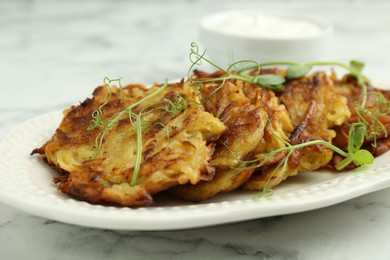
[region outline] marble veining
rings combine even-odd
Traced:
[[[32,117],[56,110],[61,110],[84,99],[90,95],[95,86],[102,84],[103,76],[122,77],[125,83],[141,82],[147,84],[167,78],[176,79],[185,76],[189,66],[188,53],[190,41],[198,41],[197,22],[202,15],[220,10],[255,8],[297,11],[328,19],[334,24],[335,32],[325,58],[344,61],[359,59],[367,62],[367,72],[371,78],[389,84],[390,54],[388,50],[390,43],[390,2],[385,0],[329,0],[325,1],[291,0],[260,1],[250,0],[237,1],[231,0],[169,0],[165,1],[151,0],[116,1],[104,0],[91,1],[27,0],[22,1],[2,0],[0,4],[0,73],[1,77],[0,128],[0,139],[22,122]],[[102,230],[69,225],[32,216],[0,203],[0,259],[300,259],[390,259],[389,234],[390,228],[390,189],[385,189],[337,205],[312,211],[213,227],[188,230],[153,232]]]

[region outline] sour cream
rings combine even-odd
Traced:
[[[259,14],[246,14],[236,14],[220,21],[214,25],[214,30],[224,33],[233,34],[243,36],[265,38],[274,38],[278,39],[295,38],[306,38],[314,37],[320,34],[322,31],[321,27],[313,22],[288,17]]]
[[[320,59],[326,57],[327,46],[333,31],[331,23],[318,17],[314,17],[300,13],[270,11],[252,10],[234,10],[219,12],[205,16],[199,22],[199,34],[201,43],[207,51],[208,57],[217,64],[228,65],[233,61],[248,60],[254,60],[260,62],[285,61],[305,62]]]

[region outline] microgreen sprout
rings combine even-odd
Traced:
[[[368,151],[364,149],[361,149],[362,144],[363,146],[365,136],[367,131],[365,124],[361,123],[356,123],[351,126],[349,133],[349,140],[347,150],[347,154],[343,155],[346,158],[340,162],[336,166],[336,170],[340,170],[346,167],[352,162],[357,166],[360,166],[366,164],[371,164],[374,159],[373,155]]]
[[[362,72],[365,64],[359,61],[352,60],[349,64],[339,62],[331,61],[316,61],[303,63],[289,62],[283,62],[285,61],[278,62],[258,63],[257,66],[250,66],[242,68],[238,73],[243,73],[244,71],[253,70],[259,67],[280,66],[287,66],[286,73],[286,78],[291,80],[292,79],[297,79],[305,76],[311,71],[314,66],[334,66],[343,68],[350,72],[349,74],[357,79],[358,83],[362,88],[362,94],[364,97],[367,92],[367,83],[365,83],[370,81]],[[366,103],[366,97],[361,100],[363,108]]]
[[[317,61],[301,63],[284,61],[260,63],[253,60],[242,60],[234,62],[225,69],[210,60],[206,56],[206,50],[200,52],[198,45],[192,41],[189,56],[191,64],[187,74],[189,79],[191,79],[190,75],[194,68],[201,65],[204,62],[225,73],[222,76],[213,78],[204,78],[193,80],[193,82],[199,90],[199,84],[209,82],[222,81],[220,88],[226,80],[231,79],[241,80],[249,84],[253,84],[263,88],[270,89],[274,91],[281,91],[283,86],[282,85],[287,78],[288,80],[300,78],[306,76],[311,71],[314,66],[335,66],[343,68],[349,71],[349,75],[354,76],[362,88],[362,97],[361,104],[364,108],[366,103],[367,83],[369,80],[362,72],[365,65],[359,61],[353,60],[348,64],[332,61]],[[280,75],[272,74],[260,74],[262,68],[271,66],[287,66],[286,73],[286,79]],[[257,73],[246,73],[249,71],[254,71]],[[252,74],[256,74],[253,77]]]
[[[355,102],[354,107],[357,114],[361,123],[363,123],[369,131],[366,132],[365,138],[368,140],[372,140],[372,146],[376,148],[376,142],[378,137],[382,136],[387,137],[388,133],[387,129],[380,120],[380,116],[384,116],[390,112],[390,101],[386,99],[384,95],[378,92],[369,92],[364,95],[369,96],[373,99],[375,106],[368,106],[363,107],[361,101],[363,98],[363,96],[359,97],[361,98]]]
[[[235,156],[232,150],[225,144],[224,145],[228,150],[233,158],[239,163],[243,163],[249,165],[242,167],[229,167],[238,171],[260,168],[266,165],[272,159],[282,153],[285,154],[275,167],[266,181],[261,194],[256,196],[257,199],[260,196],[269,196],[272,192],[272,188],[270,183],[275,174],[279,172],[284,173],[287,167],[289,159],[294,152],[306,147],[316,145],[321,145],[332,150],[345,158],[335,166],[337,170],[341,170],[348,166],[351,162],[357,166],[360,166],[366,164],[371,164],[374,159],[373,155],[368,151],[364,149],[361,149],[366,133],[366,126],[362,123],[353,123],[349,131],[348,148],[346,152],[336,146],[324,140],[315,140],[293,145],[284,140],[273,128],[269,118],[268,120],[270,124],[271,133],[285,144],[286,146],[261,155],[262,157],[251,160],[241,160]]]
[[[240,162],[251,163],[256,161],[260,163],[244,167],[236,168],[233,169],[240,170],[245,170],[250,169],[259,168],[265,165],[269,159],[274,157],[280,153],[285,152],[287,153],[286,157],[288,158],[294,151],[310,146],[315,145],[321,145],[326,147],[330,149],[344,157],[350,159],[348,164],[342,163],[344,164],[339,163],[336,167],[339,171],[346,167],[349,163],[353,162],[357,166],[368,164],[372,163],[373,158],[371,153],[365,150],[364,149],[360,149],[363,143],[364,137],[366,133],[366,126],[362,123],[356,123],[351,126],[349,134],[348,152],[342,150],[336,146],[326,141],[322,140],[315,140],[293,145],[285,141],[286,146],[272,151],[268,153],[262,155],[261,159],[249,160],[251,161],[236,160]],[[369,155],[365,154],[368,152]]]
[[[199,84],[210,82],[222,81],[220,88],[226,80],[232,79],[241,80],[249,84],[253,84],[265,88],[278,91],[281,90],[281,84],[285,82],[284,78],[278,75],[272,74],[268,74],[260,75],[260,64],[255,61],[249,60],[245,60],[234,62],[226,69],[224,69],[220,66],[205,57],[206,51],[200,52],[197,44],[193,42],[191,45],[189,58],[190,58],[191,65],[188,71],[187,76],[197,87],[199,90]],[[225,73],[221,76],[212,78],[202,78],[194,80],[191,76],[193,69],[197,66],[202,65],[202,62],[205,62],[219,70]],[[251,63],[255,65],[250,66],[258,70],[255,76],[243,73],[239,73],[235,72],[235,68],[243,64],[251,64]],[[219,91],[218,87],[215,91]],[[215,93],[213,92],[211,95]]]

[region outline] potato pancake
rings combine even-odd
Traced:
[[[290,144],[293,145],[315,140],[323,140],[331,143],[336,134],[332,128],[333,126],[343,124],[350,116],[346,98],[336,93],[333,83],[325,73],[317,73],[312,76],[290,81],[284,85],[284,90],[279,97],[281,103],[285,105],[289,114],[294,131],[288,134]],[[260,168],[243,186],[244,189],[261,190],[274,187],[289,176],[293,176],[303,171],[315,170],[327,165],[332,158],[333,154],[332,150],[321,145],[312,145],[294,151],[287,161],[286,167],[281,167],[278,163]],[[279,135],[282,131],[278,131]]]
[[[195,185],[190,184],[174,187],[169,191],[175,196],[188,201],[203,201],[219,193],[230,191],[239,187],[250,177],[254,169],[251,169],[239,171],[231,168],[245,166],[237,160],[243,160],[258,147],[263,137],[267,114],[263,106],[259,104],[252,104],[251,100],[244,95],[243,89],[245,82],[232,80],[224,83],[218,82],[204,83],[202,87],[201,94],[205,109],[223,122],[227,129],[215,143],[215,151],[212,159],[211,164],[215,169],[215,175],[213,179],[209,181],[202,181]],[[197,71],[194,78],[205,78],[215,76],[203,72]]]
[[[113,203],[125,206],[144,206],[153,204],[153,199],[151,195],[177,185],[182,185],[188,183],[195,184],[202,180],[210,180],[214,175],[214,168],[208,165],[214,150],[214,145],[209,141],[217,139],[225,130],[224,124],[217,118],[205,111],[198,96],[188,82],[181,81],[180,83],[170,84],[161,91],[162,86],[155,86],[149,89],[141,85],[132,85],[125,87],[121,92],[119,88],[98,87],[94,92],[92,99],[88,99],[77,106],[73,106],[65,111],[63,120],[52,138],[41,147],[32,152],[44,154],[46,162],[62,174],[54,180],[58,183],[59,190],[74,198],[94,203]],[[130,112],[134,115],[140,115],[144,115],[137,120],[142,120],[142,160],[135,185],[130,185],[136,166],[138,146],[137,123],[141,123],[131,117]],[[116,118],[111,124],[106,124],[104,129],[100,127],[91,128],[91,121],[99,109],[103,118],[97,124]],[[145,97],[151,97],[133,107],[132,111],[127,111],[130,104],[135,104]],[[180,110],[174,109],[177,105],[186,106]]]

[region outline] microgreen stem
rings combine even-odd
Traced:
[[[137,145],[137,150],[135,163],[133,173],[131,179],[131,186],[135,186],[137,184],[137,180],[140,168],[142,161],[142,132],[141,117],[141,113],[140,113],[136,115],[136,125]]]
[[[236,71],[238,75],[246,71],[257,69],[262,67],[275,66],[286,66],[293,65],[297,65],[300,63],[292,62],[282,61],[280,62],[275,62],[257,63],[256,61],[256,65],[248,66],[244,67],[241,69]]]
[[[364,96],[367,92],[367,86],[366,81],[369,82],[369,79],[360,72],[364,66],[363,62],[351,61],[349,65],[341,62],[333,61],[316,61],[301,63],[286,61],[269,62],[261,63],[251,60],[245,60],[233,62],[226,70],[212,61],[205,57],[206,50],[199,54],[199,48],[197,44],[193,42],[191,45],[189,57],[192,63],[188,71],[188,78],[190,79],[195,83],[202,83],[221,80],[235,79],[242,80],[249,84],[254,84],[264,88],[266,88],[277,91],[281,91],[280,79],[276,78],[268,77],[267,80],[258,78],[261,77],[260,71],[262,67],[277,66],[287,66],[287,78],[289,79],[303,76],[310,71],[313,66],[336,66],[341,67],[349,71],[351,75],[355,76],[362,88],[362,93]],[[196,65],[201,65],[203,61],[208,63],[226,74],[226,75],[214,78],[193,80],[190,75],[191,72]],[[245,71],[257,69],[257,76],[252,76],[244,73]],[[245,66],[239,69],[239,65],[245,64],[252,63],[255,65]],[[362,104],[363,108],[366,104],[366,98],[362,98]],[[236,68],[234,73],[230,71],[235,68]]]
[[[242,162],[251,163],[262,160],[260,161],[263,161],[259,164],[254,165],[246,167],[238,167],[240,168],[232,167],[232,168],[236,170],[244,170],[253,169],[261,167],[266,163],[267,159],[272,157],[282,152],[284,152],[288,151],[289,153],[302,148],[313,145],[322,145],[345,157],[347,157],[348,153],[335,146],[330,143],[323,140],[314,140],[312,141],[311,141],[295,145],[289,145],[286,147],[281,148],[274,150],[273,151],[263,155],[265,160],[261,159],[259,159],[248,161],[240,161]]]

